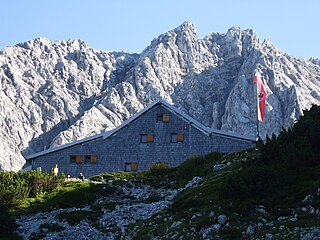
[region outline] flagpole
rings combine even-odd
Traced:
[[[257,109],[256,107],[257,111],[257,119],[256,117],[257,123],[257,135],[258,141],[260,136],[259,125],[259,115],[258,117],[259,113],[259,105],[258,90],[258,84],[256,84],[256,98],[257,106],[256,104]]]
[[[260,138],[260,123],[258,122],[263,122],[265,109],[266,101],[268,95],[266,89],[267,89],[267,85],[264,84],[262,80],[262,76],[260,75],[259,66],[261,64],[257,64],[255,72],[254,81],[254,82],[257,86],[256,87],[256,92],[257,110],[257,137]]]
[[[258,93],[259,89],[257,81],[254,85],[256,85],[255,90],[256,106],[257,112],[256,110],[257,115],[255,116],[257,116],[256,120],[257,120],[256,124],[257,128],[257,136],[258,140],[260,136],[259,121],[259,100],[258,95],[259,91]],[[259,64],[258,63],[254,72],[254,78],[256,75],[256,71],[258,71],[257,69],[259,68]]]

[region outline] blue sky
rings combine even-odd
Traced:
[[[278,47],[292,55],[304,58],[315,57],[320,58],[320,0],[274,0],[264,1],[244,0],[240,1],[222,0],[126,0],[57,0],[53,1],[45,0],[3,0],[0,4],[1,11],[0,18],[0,49],[41,36],[53,40],[65,40],[78,38],[84,40],[92,47],[108,51],[126,51],[139,53],[151,43],[152,39],[178,26],[185,21],[192,21],[196,26],[199,39],[214,32],[225,33],[231,26],[239,26],[244,29],[253,28],[261,40],[268,38]]]

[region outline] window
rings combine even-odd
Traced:
[[[141,134],[141,137],[140,142],[143,143],[153,142],[154,141],[154,137],[153,134]]]
[[[177,134],[173,133],[172,135],[171,133],[171,142],[177,142]]]
[[[91,161],[91,155],[84,155],[84,164],[89,164]]]
[[[131,163],[125,163],[125,171],[128,172],[137,172],[138,170],[138,163],[134,162],[129,162]]]
[[[97,158],[96,155],[71,155],[70,158],[69,163],[72,164],[95,164],[97,162]]]
[[[82,164],[83,158],[83,156],[81,155],[71,155],[70,158],[70,164]]]
[[[168,123],[170,119],[170,115],[168,114],[157,114],[157,122],[159,122]]]
[[[183,142],[184,140],[184,134],[182,133],[171,133],[171,141],[172,143],[179,142]]]
[[[91,155],[91,160],[89,161],[93,164],[96,164],[97,160],[97,156],[95,155]]]
[[[76,164],[76,157],[77,156],[74,155],[70,156],[70,164]]]
[[[83,156],[81,155],[77,155],[76,158],[76,163],[78,164],[82,164],[83,162]]]

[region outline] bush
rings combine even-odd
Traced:
[[[1,203],[9,207],[13,207],[19,205],[21,201],[28,197],[31,189],[26,180],[20,177],[17,173],[13,172],[1,172],[0,175],[0,199]]]
[[[152,174],[157,175],[165,175],[168,171],[169,167],[167,163],[163,162],[158,162],[153,164],[150,170]]]
[[[15,222],[11,216],[8,212],[6,207],[0,203],[0,235],[8,234],[11,233],[15,230],[17,226]]]
[[[305,111],[303,116],[295,123],[293,127],[287,130],[283,128],[278,136],[272,135],[271,139],[267,136],[265,144],[261,146],[261,161],[250,164],[244,165],[243,169],[226,176],[223,185],[222,191],[228,198],[246,199],[253,197],[261,197],[273,194],[290,181],[294,181],[288,176],[306,168],[315,166],[320,164],[320,143],[319,139],[320,133],[320,106],[313,106],[309,111]]]
[[[261,158],[264,163],[281,164],[290,169],[297,169],[315,166],[320,164],[320,143],[319,139],[320,133],[320,106],[313,106],[309,111],[305,111],[304,114],[294,126],[288,130],[282,129],[282,130],[277,138],[274,134],[271,139],[267,136],[266,143],[261,148]]]
[[[65,177],[62,173],[62,175],[53,175],[46,172],[39,171],[35,170],[32,170],[28,171],[21,171],[18,173],[21,178],[26,180],[31,189],[30,192],[30,196],[34,198],[37,194],[45,192],[49,192],[56,188],[57,186],[61,186],[64,182],[65,181]]]
[[[225,196],[232,199],[245,199],[258,198],[270,195],[271,194],[278,190],[280,186],[284,183],[284,179],[281,174],[279,170],[273,168],[265,165],[253,165],[245,167],[241,170],[232,173],[225,178],[222,187],[222,191]]]
[[[213,172],[212,171],[212,170],[215,163],[221,160],[221,154],[216,152],[212,153],[202,157],[200,156],[195,156],[191,157],[184,162],[178,167],[176,177],[179,186],[181,186],[185,184],[196,176],[205,176]]]
[[[64,182],[65,177],[62,175],[58,176],[54,176],[44,172],[31,170],[32,171],[19,171],[18,173],[12,172],[0,172],[0,201],[5,205],[9,207],[15,207],[19,205],[22,201],[29,197],[33,197],[40,193],[45,192],[51,191]]]

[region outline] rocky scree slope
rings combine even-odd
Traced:
[[[19,170],[25,162],[23,156],[79,139],[113,128],[157,98],[162,98],[171,103],[207,126],[252,136],[256,136],[256,102],[252,77],[256,65],[260,64],[264,81],[269,85],[268,106],[266,110],[265,123],[261,125],[261,136],[279,132],[283,126],[288,127],[301,115],[303,109],[310,108],[312,104],[320,104],[320,67],[318,59],[305,60],[290,56],[275,46],[268,40],[261,42],[253,30],[243,30],[234,26],[224,34],[214,33],[201,39],[197,37],[195,27],[191,22],[185,22],[180,26],[154,39],[148,47],[140,54],[134,54],[122,52],[107,52],[91,48],[82,40],[54,41],[40,38],[3,49],[0,53],[0,155],[0,170]]]
[[[66,208],[65,200],[70,204],[68,198],[60,198],[60,202],[41,201],[33,204],[38,204],[37,211],[32,211],[27,214],[15,216],[18,227],[16,233],[25,239],[171,239],[305,239],[318,239],[320,235],[320,211],[319,207],[320,191],[312,177],[318,176],[320,171],[309,168],[306,175],[308,180],[302,184],[288,187],[281,198],[276,193],[279,189],[273,189],[273,197],[267,196],[267,200],[249,196],[250,200],[229,199],[224,197],[221,191],[221,183],[232,174],[234,174],[251,162],[256,161],[260,150],[254,149],[240,153],[226,155],[208,166],[202,165],[202,169],[207,167],[211,170],[204,176],[195,176],[183,187],[177,188],[177,169],[168,169],[160,174],[144,172],[140,172],[136,174],[129,173],[103,174],[92,179],[89,187],[75,189],[71,192],[79,197],[73,203],[74,208]],[[94,200],[87,195],[83,195],[76,191],[91,192],[93,187],[101,190]],[[290,192],[294,188],[295,194],[289,198],[283,197]],[[89,184],[85,181],[81,184],[85,186]],[[59,195],[67,193],[62,190]],[[316,174],[310,178],[310,173]],[[65,206],[61,208],[55,206]]]

